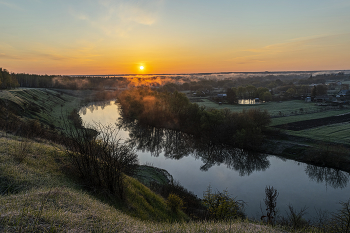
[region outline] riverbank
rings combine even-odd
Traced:
[[[126,205],[108,201],[101,193],[87,191],[80,182],[66,173],[69,162],[60,145],[43,140],[32,140],[14,136],[0,131],[0,192],[0,231],[5,232],[89,232],[93,231],[104,232],[223,232],[231,231],[250,232],[281,232],[278,227],[274,227],[256,224],[246,220],[233,220],[229,222],[224,221],[212,222],[208,221],[198,222],[188,222],[188,218],[181,212],[176,216],[170,211],[164,199],[155,194],[135,179],[128,178],[127,195]],[[19,146],[24,143],[30,143],[22,160],[18,160]]]
[[[283,140],[271,139],[266,141],[261,148],[261,152],[264,153],[279,156],[279,157],[293,160],[313,165],[324,167],[332,168],[350,173],[350,162],[349,149],[346,145],[340,144],[330,144],[323,141],[305,140],[304,138],[288,136],[289,140]]]

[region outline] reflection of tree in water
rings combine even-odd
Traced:
[[[98,110],[98,109],[100,106],[102,110],[107,106],[112,105],[110,104],[114,101],[102,101],[100,102],[96,102],[90,103],[82,107],[81,106],[80,112],[84,115],[86,115],[88,109],[91,112],[92,114],[94,110]]]
[[[209,141],[201,141],[197,140],[192,136],[182,132],[173,130],[161,129],[148,126],[141,126],[134,121],[133,122],[120,118],[118,126],[129,132],[129,138],[126,143],[143,152],[147,151],[151,153],[152,156],[158,157],[160,153],[164,152],[165,157],[179,160],[180,159],[187,156],[192,155],[197,159],[201,159],[204,164],[201,168],[201,170],[206,171],[215,165],[226,164],[228,168],[237,170],[241,176],[249,175],[255,171],[265,171],[270,165],[266,155],[254,153],[249,153],[241,149],[234,148],[216,144]]]
[[[201,158],[204,163],[200,170],[207,171],[211,167],[215,165],[225,164],[229,168],[234,170],[239,171],[240,176],[249,175],[255,171],[263,171],[267,169],[270,165],[267,155],[247,152],[241,149],[229,147],[221,145],[217,145],[209,143],[205,143],[196,146],[195,157],[197,158]]]
[[[334,188],[340,188],[342,189],[346,187],[349,180],[349,174],[346,172],[341,171],[336,169],[324,167],[319,167],[312,165],[307,165],[306,170],[305,170],[310,179],[319,183],[323,182],[327,185],[329,185]]]

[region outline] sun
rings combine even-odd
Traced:
[[[144,66],[140,66],[140,68],[139,66],[140,70],[144,70]]]

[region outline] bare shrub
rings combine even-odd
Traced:
[[[33,142],[27,138],[23,138],[22,140],[17,143],[16,144],[14,150],[13,156],[15,159],[16,160],[21,163],[22,162],[23,162],[28,155],[32,149],[32,146]]]
[[[129,146],[121,143],[117,136],[118,132],[116,127],[101,125],[103,124],[96,124],[95,130],[83,128],[77,128],[73,126],[67,129],[68,134],[63,144],[66,146],[66,153],[71,159],[72,164],[74,168],[79,174],[90,186],[95,187],[102,188],[113,194],[118,194],[121,199],[124,200],[125,174],[132,175],[138,164],[137,156]]]
[[[289,212],[287,210],[287,215],[286,217],[282,217],[280,221],[278,222],[280,225],[289,226],[290,228],[295,230],[300,229],[306,228],[310,226],[310,221],[305,220],[303,217],[306,213],[307,207],[303,207],[298,213],[296,210],[294,210],[293,206],[289,204],[288,206]]]
[[[273,188],[273,186],[266,186],[265,191],[266,197],[264,200],[266,206],[266,210],[267,212],[266,216],[262,216],[261,219],[267,218],[268,223],[272,224],[274,222],[276,214],[276,205],[277,205],[276,201],[279,194],[276,189]]]
[[[346,202],[342,202],[338,203],[343,207],[335,213],[333,213],[331,218],[330,223],[328,226],[329,229],[326,229],[330,232],[338,232],[349,233],[350,231],[350,199]]]

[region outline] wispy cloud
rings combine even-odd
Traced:
[[[0,60],[28,60],[26,61],[35,60],[47,60],[60,61],[73,59],[71,57],[59,55],[60,54],[51,54],[38,52],[32,51],[34,52],[30,52],[20,55],[15,55],[4,53],[0,53]]]
[[[6,1],[0,1],[0,5],[2,5],[14,10],[24,11],[23,10],[23,9],[17,5],[13,3],[10,3]]]
[[[11,55],[4,53],[0,53],[0,60],[26,60],[24,59],[23,58],[23,57]]]
[[[153,25],[158,19],[158,15],[162,5],[163,0],[141,0],[137,1],[133,0],[126,1],[126,0],[117,1],[107,0],[100,0],[97,2],[89,2],[89,5],[78,10],[71,7],[71,14],[78,19],[86,21],[92,26],[101,30],[107,35],[116,34],[120,36],[125,35],[137,25]],[[91,7],[96,10],[92,12],[88,11]]]
[[[256,48],[244,50],[246,52],[252,52],[257,54],[261,53],[266,54],[275,54],[289,52],[296,51],[312,47],[321,47],[323,48],[327,46],[335,46],[334,42],[339,38],[348,37],[349,39],[350,34],[338,34],[334,35],[320,35],[305,37],[291,39],[288,41],[281,43],[272,44],[261,48]],[[332,41],[332,44],[327,42]]]

